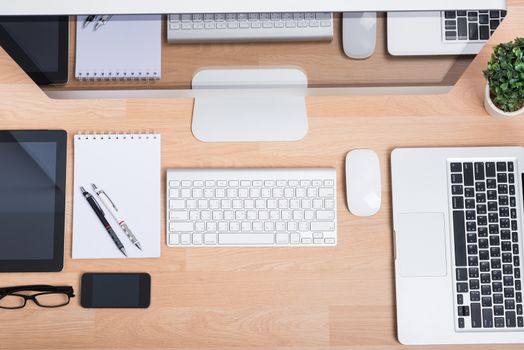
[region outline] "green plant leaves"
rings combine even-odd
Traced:
[[[491,96],[492,100],[497,107],[506,112],[513,112],[524,107],[524,39],[520,37],[511,42],[498,44],[494,49],[487,68],[483,73],[489,84]]]

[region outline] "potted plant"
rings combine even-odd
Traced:
[[[497,45],[494,49],[491,57],[488,63],[488,68],[484,71],[484,75],[487,80],[487,84],[485,92],[485,100],[484,104],[486,109],[489,114],[495,117],[508,117],[520,115],[524,113],[524,38],[516,38],[514,41]]]

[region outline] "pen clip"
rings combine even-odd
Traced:
[[[118,209],[114,203],[104,190],[101,190],[97,193],[100,195],[102,195],[103,194],[109,201],[115,210],[116,211],[118,211]]]

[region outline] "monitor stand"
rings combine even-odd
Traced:
[[[206,90],[198,93],[194,103],[192,129],[193,135],[199,140],[205,142],[293,141],[300,140],[307,134],[308,124],[305,97],[307,90],[307,76],[302,70],[295,68],[260,68],[216,69],[202,69],[192,79],[192,90]]]

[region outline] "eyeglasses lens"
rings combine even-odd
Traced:
[[[14,308],[12,309],[23,307],[25,302],[25,300],[23,297],[15,295],[6,295],[4,296],[0,296],[0,307],[3,308]]]
[[[35,297],[37,301],[41,306],[48,307],[52,307],[61,306],[67,304],[69,301],[69,297],[67,294],[61,293],[50,293],[46,294],[40,294],[35,296]]]

